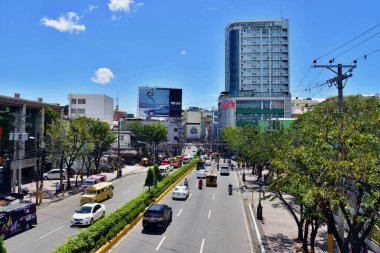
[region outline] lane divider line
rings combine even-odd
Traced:
[[[189,198],[192,196],[192,193],[190,193]]]
[[[244,210],[244,207],[242,199],[241,201],[241,205],[243,213],[246,226],[246,228],[248,233],[248,237],[250,245],[251,251],[253,253],[254,251],[253,252],[253,247],[251,239],[251,233],[249,229],[247,218],[246,214]]]
[[[215,194],[213,194],[212,199],[214,199],[215,198]]]
[[[40,239],[42,239],[51,234],[61,229],[63,226],[59,227],[48,233],[43,236],[40,237]]]
[[[201,245],[199,253],[203,253],[204,243],[205,243],[205,239],[202,239]]]
[[[163,237],[159,243],[155,250],[158,251],[160,247],[164,241],[166,237],[167,236],[163,236]]]
[[[177,215],[177,217],[180,216],[181,213],[183,209],[182,207]]]
[[[256,220],[253,213],[251,205],[248,205],[249,207],[252,219],[254,222],[254,224],[256,232],[257,237],[260,245],[261,251],[263,253],[265,253],[265,249],[263,243],[261,239],[261,236],[257,225]]]
[[[211,215],[211,210],[209,210],[208,217],[209,220]]]

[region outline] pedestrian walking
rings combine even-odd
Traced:
[[[265,187],[263,184],[261,187],[261,192],[262,190],[263,197],[265,197]]]
[[[56,195],[58,195],[60,190],[60,187],[58,182],[57,182],[55,187],[56,193]]]

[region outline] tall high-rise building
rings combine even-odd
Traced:
[[[289,77],[289,53],[288,40],[289,28],[287,19],[277,19],[275,20],[247,21],[239,21],[230,23],[226,28],[225,35],[225,92],[222,92],[219,98],[219,104],[220,118],[219,127],[223,128],[224,126],[231,125],[241,126],[245,123],[252,123],[261,120],[283,118],[291,117],[291,101]]]

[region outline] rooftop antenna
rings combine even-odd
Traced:
[[[119,111],[118,96],[118,88],[117,90],[117,100],[116,111]]]

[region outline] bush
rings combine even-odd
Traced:
[[[117,233],[121,231],[126,225],[130,223],[153,202],[151,193],[156,197],[160,196],[166,189],[183,175],[195,165],[197,159],[195,159],[183,166],[170,175],[166,177],[160,182],[158,184],[156,188],[151,189],[151,191],[146,191],[140,194],[135,198],[131,200],[123,206],[104,218],[98,221],[86,230],[83,230],[78,234],[69,238],[69,240],[55,250],[54,253],[71,253],[94,252],[108,241],[115,237]]]
[[[5,247],[4,244],[3,240],[0,236],[0,253],[6,253],[7,252]]]

